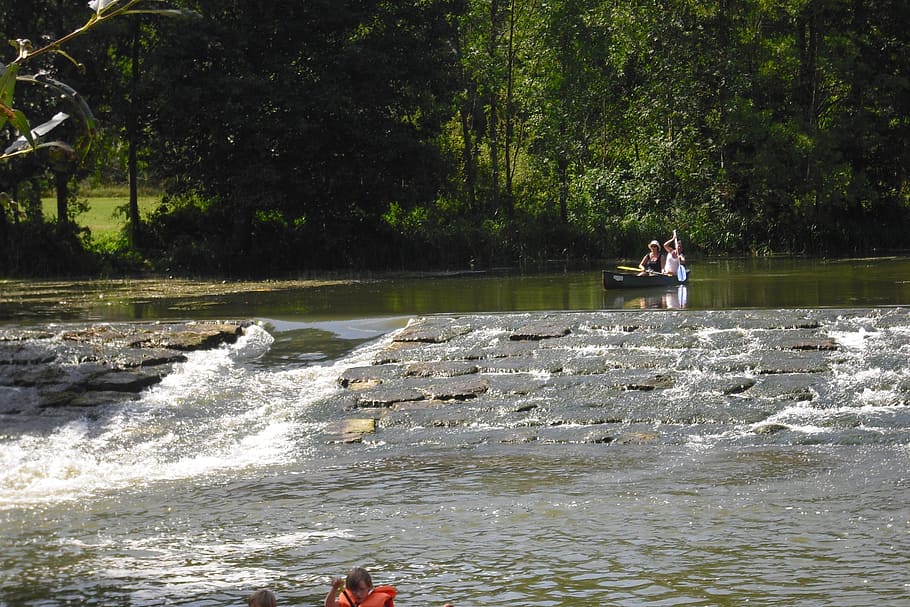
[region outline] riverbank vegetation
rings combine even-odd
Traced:
[[[907,73],[910,7],[896,0],[848,3],[825,0],[714,2],[632,0],[513,0],[335,1],[263,6],[229,0],[174,1],[196,15],[188,20],[129,15],[72,42],[69,51],[85,68],[48,61],[47,67],[76,88],[93,108],[98,132],[84,162],[62,168],[39,156],[0,164],[0,189],[8,194],[0,222],[4,273],[131,272],[143,270],[237,275],[284,274],[312,270],[465,268],[561,259],[617,258],[640,253],[644,242],[679,229],[691,251],[743,254],[782,252],[845,255],[899,248],[910,219],[910,77]],[[35,202],[66,180],[70,217],[82,199],[74,183],[154,183],[163,195],[143,213],[129,193],[121,237],[97,239],[73,221],[50,221]],[[84,2],[41,0],[11,7],[0,16],[0,32],[7,38],[59,36],[84,21]],[[23,102],[50,111],[38,92],[22,88]]]

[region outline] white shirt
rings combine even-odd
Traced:
[[[679,263],[678,253],[675,251],[667,254],[664,269],[664,273],[670,274],[675,276],[677,273],[680,264]]]

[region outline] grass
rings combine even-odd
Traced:
[[[109,192],[93,192],[83,197],[88,202],[89,210],[75,217],[75,223],[90,229],[94,241],[114,235],[122,229],[127,223],[127,214],[117,210],[128,205],[129,195]],[[140,215],[144,216],[155,208],[161,201],[161,195],[140,195],[138,199]],[[42,201],[43,212],[46,219],[51,220],[57,218],[56,198],[46,196]]]

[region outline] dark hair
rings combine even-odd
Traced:
[[[371,577],[365,568],[358,567],[354,567],[348,574],[345,582],[345,586],[354,589],[362,587],[360,586],[368,587],[372,587],[373,585]]]
[[[248,607],[276,607],[277,604],[277,600],[273,592],[267,589],[260,589],[250,595],[247,600]]]

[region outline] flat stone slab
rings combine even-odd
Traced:
[[[419,362],[408,365],[405,369],[405,375],[420,377],[453,377],[477,373],[479,369],[477,364],[469,361],[440,361],[438,362]]]
[[[784,351],[769,351],[759,353],[754,369],[761,374],[808,373],[824,372],[830,369],[829,361],[823,354],[815,352],[797,351],[790,352]]]
[[[356,443],[363,442],[365,435],[376,432],[376,418],[354,418],[348,419],[340,420],[329,425],[325,432],[329,437],[325,440],[330,443]]]
[[[203,323],[189,322],[177,324],[163,324],[151,326],[131,325],[99,325],[62,332],[61,339],[66,340],[99,344],[124,345],[134,348],[150,348],[183,351],[189,351],[214,348],[224,343],[233,343],[242,334],[243,328],[239,323]]]
[[[466,400],[475,398],[489,389],[489,381],[483,377],[475,376],[459,376],[446,381],[439,381],[429,384],[422,389],[427,398],[435,400]]]
[[[0,342],[0,365],[33,365],[44,364],[52,362],[57,358],[57,352],[39,343],[25,343],[18,341],[6,342]]]
[[[535,357],[500,357],[486,360],[477,361],[478,367],[481,372],[490,373],[523,373],[528,372],[555,373],[562,370],[562,363],[555,360],[546,360]]]
[[[445,318],[435,319],[424,318],[410,324],[395,335],[394,341],[404,342],[441,343],[449,341],[455,337],[465,333],[470,329],[457,325],[454,320]]]
[[[391,407],[398,403],[413,401],[424,400],[426,397],[425,393],[415,387],[395,385],[396,386],[382,386],[362,392],[357,396],[356,401],[358,407]]]
[[[137,371],[130,371],[110,370],[94,376],[82,384],[86,391],[105,392],[139,392],[161,381],[160,374]]]
[[[528,340],[538,341],[539,340],[563,337],[571,332],[571,328],[563,322],[559,321],[542,320],[535,322],[526,324],[513,331],[508,338],[513,341]]]
[[[726,379],[720,389],[723,394],[728,395],[732,395],[744,393],[756,385],[756,379],[749,377],[739,377],[733,376]]]
[[[355,387],[367,385],[376,385],[380,384],[384,381],[402,376],[402,369],[400,365],[390,364],[377,364],[377,365],[353,367],[345,370],[338,379],[339,384],[343,387]]]

